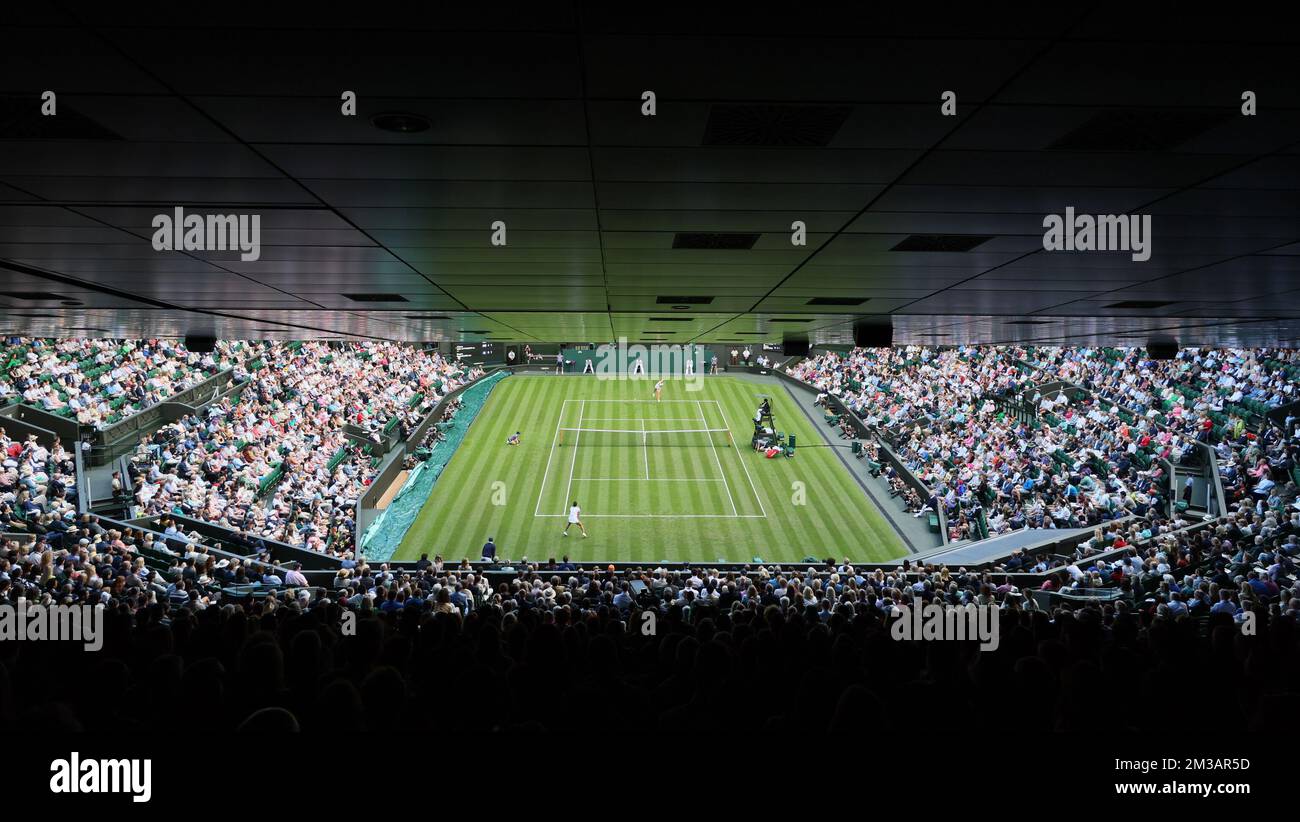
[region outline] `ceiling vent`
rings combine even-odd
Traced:
[[[891,251],[926,252],[968,252],[991,239],[991,236],[977,235],[914,234],[908,237],[892,247]]]
[[[813,318],[770,318],[767,322],[774,323],[808,323],[813,321]]]
[[[721,233],[679,232],[674,235],[672,249],[722,250],[751,250],[761,235],[754,233]]]
[[[799,147],[827,147],[852,111],[851,106],[746,104],[719,104],[711,106],[702,145],[711,146]]]
[[[651,317],[647,320],[650,322],[684,322],[689,323],[695,321],[695,318],[689,317],[677,317]]]
[[[664,304],[704,305],[711,304],[714,299],[712,296],[682,296],[678,295],[674,296],[657,296],[657,304]]]
[[[859,305],[869,300],[871,298],[835,297],[817,297],[809,300],[806,304],[812,306],[854,306]]]
[[[406,298],[399,294],[393,293],[345,293],[341,295],[354,302],[368,303],[379,302],[409,302]]]
[[[371,123],[379,130],[402,134],[416,133],[427,131],[431,125],[430,121],[424,116],[409,112],[394,111],[376,114],[370,118]]]
[[[1049,150],[1082,151],[1162,151],[1171,149],[1231,119],[1234,112],[1226,110],[1205,111],[1154,109],[1120,109],[1100,111],[1087,121],[1050,145]]]
[[[2,291],[0,295],[8,298],[30,301],[62,301],[64,298],[60,295],[48,292],[32,291]]]
[[[1112,309],[1153,309],[1165,307],[1174,304],[1174,301],[1144,300],[1129,300],[1113,303],[1105,306],[1105,308]]]
[[[1004,323],[1006,325],[1043,325],[1050,324],[1050,321],[1044,320],[1017,320]]]

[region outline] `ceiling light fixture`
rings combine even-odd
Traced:
[[[407,134],[427,131],[431,126],[429,119],[421,115],[409,112],[393,111],[379,113],[369,118],[372,125],[381,130],[394,133]]]

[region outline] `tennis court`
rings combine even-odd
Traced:
[[[781,428],[803,443],[817,443],[822,436],[781,388],[723,376],[708,377],[694,387],[681,379],[668,380],[661,403],[653,400],[652,381],[629,379],[608,380],[577,376],[518,375],[507,378],[493,390],[393,556],[400,559],[441,552],[450,557],[472,556],[490,535],[504,557],[569,557],[575,561],[706,561],[799,560],[809,555],[880,559],[898,556],[907,549],[830,448],[800,446],[793,458],[768,459],[750,448],[754,411],[767,395]],[[590,538],[561,536],[569,505],[577,500]],[[522,433],[518,447],[505,444],[516,430]]]
[[[736,446],[722,407],[716,400],[625,401],[587,399],[563,401],[534,516],[564,518],[573,500],[589,511],[584,517],[667,517],[738,518],[767,516],[747,464]]]

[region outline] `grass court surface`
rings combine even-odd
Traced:
[[[566,554],[575,562],[607,561],[682,562],[800,561],[807,555],[879,562],[906,554],[907,549],[830,447],[805,447],[825,441],[781,386],[722,376],[702,378],[702,388],[691,392],[681,379],[667,381],[661,403],[653,401],[653,380],[516,375],[497,384],[393,558],[416,559],[422,552],[441,553],[448,562],[475,558],[488,536],[495,537],[501,557],[541,560]],[[768,396],[779,429],[798,437],[795,457],[768,459],[751,449],[752,418],[763,394]],[[563,538],[569,503],[578,501],[590,537],[584,539],[576,526]],[[522,431],[522,445],[506,446],[508,436]],[[797,483],[802,483],[805,504],[794,504]]]

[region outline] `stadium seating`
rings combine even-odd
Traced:
[[[263,537],[340,556],[354,549],[355,505],[383,463],[385,450],[376,447],[383,439],[412,429],[443,395],[478,374],[445,361],[436,353],[396,344],[364,344],[333,346],[323,342],[246,344],[237,352],[238,367],[248,374],[249,386],[235,399],[227,399],[206,409],[206,419],[188,418],[166,425],[140,445],[131,464],[141,477],[135,494],[139,513],[146,516],[172,511],[232,528],[245,528]],[[344,431],[345,425],[374,439],[354,442]]]
[[[138,412],[178,394],[231,366],[234,356],[226,344],[210,355],[187,352],[182,343],[167,340],[121,341],[80,339],[76,340],[50,340],[9,337],[5,351],[0,356],[6,363],[0,382],[0,402],[13,397],[41,409],[77,420],[81,425],[98,429],[109,427]]]

